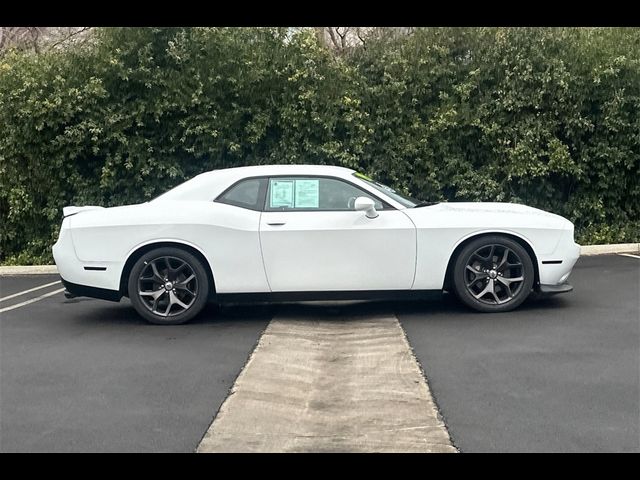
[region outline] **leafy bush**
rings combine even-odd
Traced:
[[[425,200],[515,201],[556,212],[575,222],[579,243],[639,242],[640,96],[640,29],[425,28],[408,36],[373,40],[349,55],[337,56],[319,44],[312,32],[273,28],[108,28],[97,31],[95,41],[83,46],[39,54],[10,53],[0,58],[0,260],[6,263],[48,262],[58,231],[63,205],[93,204],[107,206],[144,201],[204,170],[250,164],[283,163],[337,164],[359,169]]]

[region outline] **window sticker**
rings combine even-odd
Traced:
[[[275,208],[284,207],[289,208],[293,208],[294,204],[293,200],[294,184],[294,180],[272,180],[271,183],[270,207]]]
[[[295,180],[295,208],[319,208],[319,179],[313,179],[311,180]]]

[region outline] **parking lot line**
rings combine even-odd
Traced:
[[[639,255],[629,254],[622,253],[618,255],[624,256],[640,259],[640,256]]]
[[[46,284],[42,285],[29,289],[20,292],[1,298],[0,297],[0,302],[1,302],[20,296],[34,291],[54,285],[60,283],[60,280]]]
[[[66,289],[61,288],[32,299],[7,307],[0,309],[0,313],[6,312],[38,301],[53,295],[63,292]]]

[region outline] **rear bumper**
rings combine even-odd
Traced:
[[[68,292],[74,296],[80,296],[89,297],[106,300],[117,302],[119,302],[122,296],[119,291],[81,285],[70,282],[61,277],[61,281]]]
[[[93,296],[97,298],[105,298],[100,292],[107,291],[115,291],[119,289],[123,262],[95,261],[80,261],[76,255],[71,233],[67,224],[66,228],[61,228],[60,235],[52,250],[57,269],[63,281],[68,283],[72,286],[69,292],[75,293],[71,290],[81,288],[86,292],[97,292],[100,296],[85,294],[77,294],[84,296]],[[69,222],[70,218],[65,218],[63,222]],[[114,297],[110,293],[107,297]]]

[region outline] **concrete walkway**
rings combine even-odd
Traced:
[[[294,312],[280,314],[271,322],[198,448],[197,452],[456,452],[444,424],[440,419],[428,387],[395,315],[387,314],[366,317],[314,315],[314,311]]]

